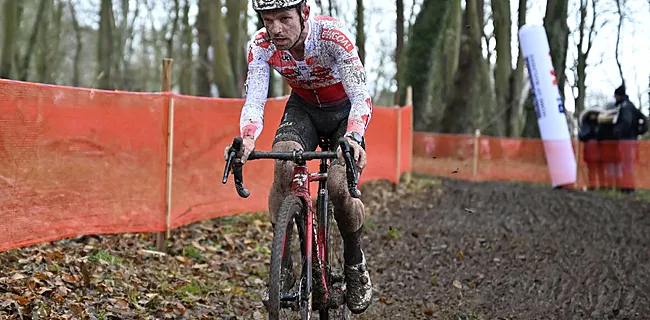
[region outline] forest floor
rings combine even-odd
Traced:
[[[367,213],[363,244],[374,287],[373,302],[367,311],[353,319],[640,319],[650,313],[650,231],[650,202],[639,197],[609,195],[571,190],[555,190],[547,186],[506,182],[477,183],[457,180],[420,177],[395,189],[386,182],[372,182],[360,186]],[[62,240],[0,253],[0,319],[266,319],[260,296],[268,275],[271,229],[266,213],[253,213],[198,222],[174,230],[167,254],[152,251],[152,241],[147,234],[132,234],[88,236]]]

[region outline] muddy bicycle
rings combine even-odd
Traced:
[[[291,194],[284,199],[277,214],[273,235],[270,264],[267,308],[270,320],[280,319],[280,312],[289,309],[295,313],[299,311],[302,320],[311,319],[313,310],[317,310],[321,320],[330,319],[348,319],[351,315],[345,304],[345,279],[343,275],[342,241],[340,236],[331,237],[332,231],[339,231],[334,227],[332,204],[329,198],[326,182],[330,160],[338,158],[336,151],[330,151],[331,140],[321,138],[319,146],[322,151],[265,152],[254,151],[248,156],[248,161],[258,159],[272,159],[290,161],[295,163]],[[226,184],[230,171],[233,175],[238,196],[246,198],[251,194],[243,185],[243,164],[237,156],[241,151],[243,139],[236,136],[228,153],[222,183]],[[351,148],[346,138],[341,138],[338,142],[345,160],[348,189],[351,196],[356,198],[360,197],[360,192],[357,188],[358,176]],[[282,269],[293,271],[293,265],[290,252],[294,222],[299,236],[300,280],[296,287],[288,280]],[[320,160],[319,172],[310,173],[306,162],[310,160]],[[311,199],[310,182],[319,182],[316,203]],[[339,245],[333,245],[332,241],[337,241]]]

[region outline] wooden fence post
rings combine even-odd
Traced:
[[[167,126],[167,149],[166,172],[166,211],[165,232],[158,232],[156,240],[156,246],[157,250],[162,252],[166,251],[166,240],[170,237],[171,221],[171,198],[172,176],[173,143],[174,105],[174,100],[172,96],[169,99]],[[162,62],[162,83],[161,92],[171,92],[171,83],[173,60],[169,58],[165,58]]]
[[[411,154],[409,157],[409,171],[405,172],[404,181],[406,184],[410,184],[412,176],[412,169],[413,147],[413,135],[415,131],[411,130],[407,133],[409,134],[409,147],[408,149]],[[412,106],[412,86],[407,86],[406,93],[405,106]],[[409,124],[412,129],[413,121],[413,110],[411,107],[411,111],[409,119]]]
[[[480,136],[481,134],[479,129],[476,129],[474,137],[474,144],[473,165],[473,176],[476,177],[478,173],[478,165],[479,155],[480,145],[479,147],[480,141]]]

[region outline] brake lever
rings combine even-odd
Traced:
[[[350,146],[346,138],[344,137],[339,140],[339,145],[343,154],[346,164],[346,172],[348,188],[350,195],[354,198],[360,198],[361,194],[360,190],[357,189],[358,180],[358,174],[356,166],[353,162],[353,151]]]
[[[224,185],[227,181],[231,168],[234,176],[236,190],[239,196],[243,198],[247,198],[251,193],[244,187],[243,182],[243,172],[242,168],[243,164],[240,158],[236,158],[238,154],[242,152],[243,141],[242,137],[237,136],[239,137],[235,137],[232,144],[227,158],[223,177],[222,182]]]
[[[247,198],[250,194],[250,192],[244,187],[243,182],[243,172],[242,167],[243,165],[240,159],[235,159],[235,161],[233,164],[233,173],[235,180],[235,184],[238,195],[243,198]]]
[[[235,137],[229,151],[225,166],[222,180],[222,184],[226,184],[228,179],[228,176],[232,168],[232,161],[236,156],[237,154],[241,152],[241,151],[243,140],[241,137]]]

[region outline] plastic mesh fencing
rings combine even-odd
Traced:
[[[228,184],[222,185],[222,180],[225,163],[223,157],[224,149],[239,133],[239,119],[243,99],[222,99],[193,97],[174,95],[174,126],[172,208],[172,228],[196,221],[222,216],[248,212],[266,211],[268,206],[268,195],[273,179],[274,160],[262,159],[247,162],[243,167],[244,185],[250,192],[250,196],[243,200],[235,191],[233,177],[229,176]],[[372,119],[365,136],[368,163],[360,178],[360,183],[373,180],[384,179],[397,183],[400,175],[404,172],[410,170],[410,146],[400,146],[403,152],[398,152],[399,141],[410,141],[410,126],[397,124],[402,119],[409,119],[410,107],[401,108],[375,107]],[[280,123],[287,98],[267,100],[265,107],[264,128],[255,145],[256,150],[270,151],[276,128]],[[309,171],[315,173],[318,169],[318,160],[308,161]],[[315,183],[310,186],[312,196],[316,198],[318,185]]]
[[[22,246],[83,234],[113,233],[164,230],[166,123],[166,100],[161,94],[141,94],[80,89],[0,80],[0,221],[0,251]]]
[[[506,180],[550,184],[550,179],[543,142],[539,139],[507,138],[481,136],[477,139],[472,135],[456,135],[415,132],[413,136],[413,172],[475,181]],[[572,144],[577,160],[577,182],[574,187],[579,188],[629,188],[650,189],[650,141],[621,141],[579,142],[574,140]],[[478,149],[475,150],[475,141],[478,141]],[[475,151],[478,151],[478,158],[474,157]]]

